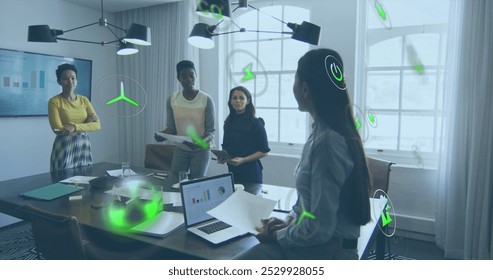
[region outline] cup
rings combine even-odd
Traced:
[[[188,179],[189,172],[187,171],[180,171],[179,174],[179,182],[187,181]]]
[[[130,177],[130,162],[123,162],[121,163],[122,169],[122,178]]]

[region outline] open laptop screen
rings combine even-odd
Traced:
[[[205,212],[216,207],[228,198],[234,192],[234,187],[233,178],[231,173],[184,182],[181,183],[181,192],[186,226],[191,226],[214,218]]]

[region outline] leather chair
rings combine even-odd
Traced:
[[[367,162],[370,173],[371,189],[369,194],[372,198],[377,189],[380,189],[388,193],[390,172],[391,170],[391,165],[396,164],[392,162],[370,157],[367,157]]]
[[[29,217],[31,224],[37,252],[39,260],[41,254],[45,259],[64,260],[75,260],[86,259],[86,254],[82,237],[78,221],[76,217],[72,217],[49,213],[30,205],[24,205],[22,209]]]
[[[115,260],[140,259],[140,256],[128,251],[117,250],[114,248],[107,248],[106,244],[94,244],[86,240],[81,232],[79,223],[76,217],[72,216],[67,216],[50,213],[30,205],[25,205],[21,208],[30,221],[35,242],[38,260],[42,258],[54,260]]]
[[[175,145],[157,144],[146,144],[145,160],[144,164],[145,168],[157,169],[158,170],[169,171],[171,168],[171,166]]]

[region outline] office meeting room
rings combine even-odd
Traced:
[[[33,276],[63,263],[81,275],[90,275],[86,263],[111,275],[126,278],[158,274],[168,279],[190,279],[203,276],[216,279],[326,279],[334,275],[380,277],[384,274],[416,278],[427,269],[439,271],[443,277],[470,277],[485,271],[493,253],[493,0],[27,0],[0,0],[0,244],[0,269],[17,274],[20,269]],[[117,269],[128,262],[128,269]]]

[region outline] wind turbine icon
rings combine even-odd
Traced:
[[[117,97],[106,102],[106,105],[109,105],[121,100],[123,100],[133,105],[134,106],[138,107],[140,106],[138,103],[131,99],[125,96],[124,89],[123,81],[121,81],[120,86],[120,95]]]

